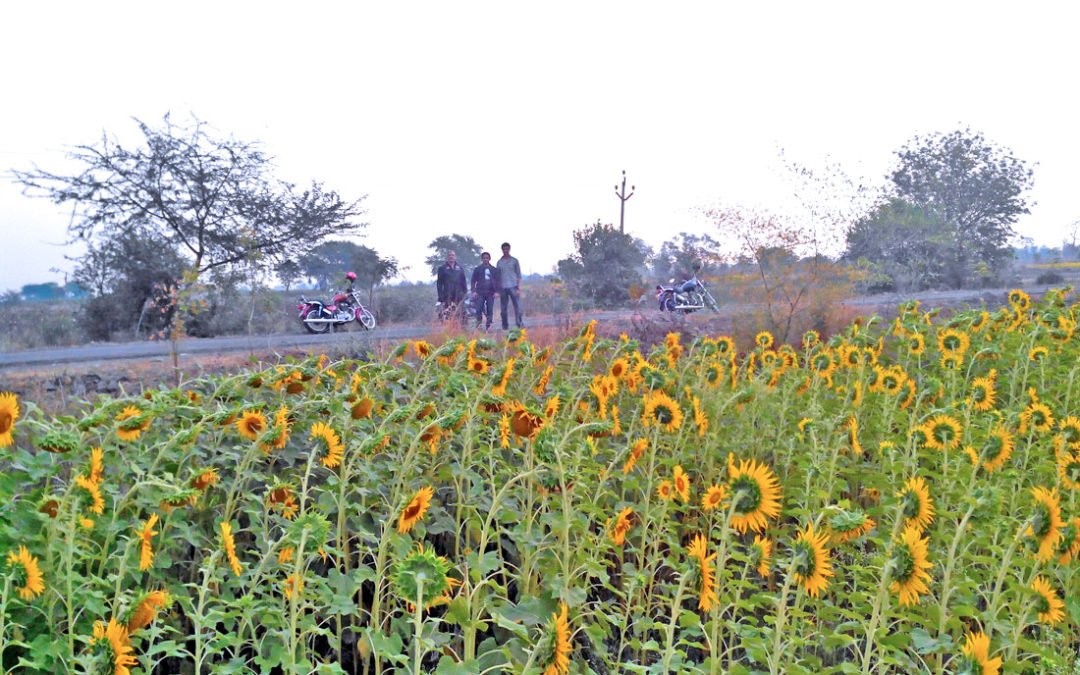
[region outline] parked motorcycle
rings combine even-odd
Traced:
[[[718,305],[705,285],[695,276],[677,285],[674,284],[674,279],[669,281],[669,286],[656,285],[656,295],[660,311],[679,312],[688,313],[705,308],[717,311]]]
[[[362,303],[352,285],[344,291],[335,295],[331,304],[318,300],[307,300],[303,295],[299,299],[298,311],[300,320],[307,331],[317,334],[327,333],[334,326],[344,325],[355,319],[364,329],[371,330],[376,326],[376,318]],[[355,281],[355,274],[350,272],[345,276],[351,281]]]

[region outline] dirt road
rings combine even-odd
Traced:
[[[293,350],[315,350],[336,347],[346,349],[359,348],[385,341],[418,338],[433,333],[431,325],[376,327],[373,331],[363,331],[351,326],[348,330],[325,335],[296,334],[182,339],[179,344],[180,355],[241,353],[272,353]],[[126,360],[161,359],[170,355],[170,344],[164,341],[94,344],[72,347],[30,350],[0,353],[0,372],[35,367],[77,363],[87,363]],[[1004,303],[1009,289],[928,292],[912,295],[888,294],[850,298],[845,304],[862,308],[892,308],[913,296],[925,304],[954,306]],[[597,319],[601,321],[616,319],[629,320],[636,312],[625,311],[593,312],[579,317],[549,315],[529,318],[528,326],[556,326],[579,320]],[[733,316],[755,309],[750,305],[725,305],[714,316]],[[643,313],[657,313],[648,293],[639,311]],[[1038,294],[1047,290],[1043,287],[1026,289],[1029,293]]]

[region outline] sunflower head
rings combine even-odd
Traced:
[[[958,659],[957,673],[968,673],[980,675],[995,675],[999,673],[1002,660],[1001,656],[991,660],[989,657],[990,639],[984,632],[966,633],[964,640],[962,654]]]
[[[829,550],[826,546],[828,535],[824,533],[816,533],[812,524],[808,524],[805,530],[800,531],[793,545],[793,555],[792,572],[798,584],[812,597],[817,597],[828,585],[828,577],[834,576],[831,566]]]
[[[424,607],[432,605],[450,586],[448,574],[452,566],[445,558],[435,555],[433,550],[424,548],[419,542],[417,547],[395,565],[392,578],[394,590],[401,600],[412,605],[418,604]]]
[[[759,536],[755,536],[750,551],[750,563],[761,577],[768,577],[770,573],[770,567],[773,550],[773,543],[770,539]]]
[[[1022,311],[1027,310],[1030,306],[1031,300],[1029,295],[1021,289],[1014,289],[1009,292],[1008,297],[1008,303],[1017,311]]]
[[[253,441],[257,439],[262,432],[266,429],[267,423],[266,418],[260,410],[247,410],[242,412],[240,417],[236,420],[235,425],[238,431],[243,437]]]
[[[780,484],[770,467],[753,459],[740,461],[736,466],[735,459],[729,455],[729,475],[728,486],[733,506],[731,525],[743,534],[749,529],[757,533],[765,530],[768,518],[777,518],[780,514]]]
[[[1040,576],[1036,576],[1030,587],[1035,596],[1036,602],[1035,607],[1039,620],[1052,626],[1064,620],[1064,603],[1047,578]]]
[[[902,512],[905,519],[905,527],[917,527],[921,532],[934,520],[934,508],[930,496],[928,487],[924,479],[916,476],[908,480],[898,495]]]
[[[90,650],[93,655],[95,663],[95,668],[92,672],[112,673],[114,675],[128,675],[131,667],[137,666],[136,658],[132,655],[133,649],[130,643],[129,632],[125,625],[117,622],[115,618],[110,618],[108,624],[99,621],[94,624],[93,631],[93,638],[90,644]]]
[[[662,390],[654,390],[645,395],[642,417],[642,424],[647,427],[655,424],[669,432],[673,432],[681,426],[683,419],[683,413],[678,403]]]
[[[20,545],[16,551],[10,551],[6,563],[7,569],[12,579],[13,587],[24,601],[29,601],[41,595],[45,589],[43,576],[38,565],[38,559],[30,554],[28,550],[24,545]]]
[[[7,447],[13,443],[12,430],[13,432],[15,422],[21,414],[16,395],[8,392],[0,393],[0,448]]]
[[[66,429],[53,427],[48,429],[44,435],[35,440],[35,444],[41,449],[51,453],[62,454],[68,453],[79,448],[80,444],[79,436],[73,431]]]
[[[892,585],[891,590],[899,594],[901,605],[913,605],[918,603],[919,595],[930,592],[926,582],[931,579],[927,571],[933,566],[928,561],[928,539],[922,536],[921,531],[914,527],[907,527],[896,540],[890,557]]]

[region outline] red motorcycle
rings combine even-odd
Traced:
[[[299,319],[308,332],[318,334],[326,333],[335,326],[343,325],[355,320],[365,329],[370,330],[376,326],[376,318],[361,302],[351,283],[348,289],[335,295],[331,304],[318,300],[307,300],[303,295],[299,299]],[[351,282],[356,281],[356,275],[350,271],[345,277]]]

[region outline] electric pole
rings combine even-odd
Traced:
[[[615,190],[616,196],[620,198],[620,233],[624,232],[624,226],[625,204],[628,199],[633,196],[635,186],[631,185],[631,191],[628,195],[626,192],[626,173],[624,169],[622,172],[622,177],[621,192],[619,184],[615,186]]]

